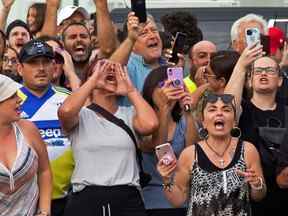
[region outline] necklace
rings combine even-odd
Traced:
[[[213,150],[212,146],[210,146],[207,139],[205,139],[205,142],[208,147],[219,159],[220,160],[218,160],[221,167],[224,167],[225,163],[225,159],[224,161],[223,157],[231,144],[231,140],[232,138],[230,137],[228,142],[223,152],[220,155],[214,148]]]

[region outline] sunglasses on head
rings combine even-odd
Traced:
[[[234,96],[231,94],[218,94],[208,93],[205,97],[206,102],[209,103],[216,103],[218,100],[219,99],[225,104],[231,104],[234,99]]]

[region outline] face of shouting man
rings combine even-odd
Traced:
[[[87,28],[81,24],[72,24],[65,29],[63,33],[63,37],[65,49],[67,50],[72,57],[74,63],[83,63],[88,62],[89,58],[91,54],[91,40],[89,32]]]

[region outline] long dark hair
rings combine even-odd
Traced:
[[[34,34],[40,31],[41,31],[42,28],[45,20],[46,8],[46,3],[35,3],[33,4],[29,7],[26,19],[27,20],[29,14],[29,10],[32,8],[35,8],[36,12],[36,30],[30,33]],[[30,25],[29,27],[29,28],[31,32]],[[27,23],[28,25],[28,22]]]
[[[151,71],[145,80],[143,88],[143,98],[155,109],[157,109],[152,96],[154,91],[158,86],[159,88],[159,83],[163,82],[168,79],[167,74],[167,68],[170,66],[162,66],[160,67],[155,69]],[[177,102],[173,108],[171,114],[174,121],[177,122],[180,120],[181,116],[181,112],[182,112],[179,102]]]

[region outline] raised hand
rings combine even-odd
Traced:
[[[61,7],[60,6],[61,0],[46,0],[47,5],[56,7],[57,8]]]
[[[179,102],[180,102],[180,107],[181,105],[182,110],[186,111],[186,112],[191,110],[194,107],[193,102],[193,98],[192,98],[190,93],[185,91],[185,93],[184,91],[181,95],[181,98]]]
[[[10,9],[13,4],[15,0],[2,0],[2,4],[4,8]]]
[[[256,43],[250,47],[246,47],[240,57],[237,63],[237,65],[245,68],[248,66],[258,58],[262,56],[263,56],[263,46],[258,43]]]
[[[264,188],[264,181],[262,177],[257,175],[255,171],[256,170],[250,169],[246,169],[246,171],[237,170],[237,174],[240,176],[244,177],[245,181],[250,185],[252,189],[260,190]]]
[[[282,54],[282,58],[280,64],[279,62],[280,67],[287,66],[288,66],[288,45],[286,41],[285,40]]]
[[[117,63],[115,63],[115,72],[117,83],[117,88],[116,93],[117,95],[126,96],[131,92],[135,91],[135,88],[132,83],[129,77],[128,72],[126,67],[123,68],[121,64]]]
[[[156,106],[160,110],[164,110],[171,111],[176,103],[178,101],[181,99],[181,95],[184,91],[184,89],[182,88],[175,88],[173,85],[173,81],[169,80],[168,80],[163,83],[163,85],[158,89],[153,90],[159,92],[158,94],[154,94],[154,102]]]
[[[132,40],[132,41],[136,41],[139,35],[143,28],[143,26],[139,24],[139,20],[138,17],[136,17],[134,12],[129,12],[127,22],[128,38]]]
[[[159,173],[163,179],[165,181],[169,181],[171,178],[176,169],[177,165],[177,161],[176,159],[173,161],[168,165],[165,165],[163,162],[163,160],[159,160],[158,164],[157,165],[157,169]]]
[[[93,73],[90,77],[89,80],[91,80],[93,82],[94,86],[94,88],[101,89],[105,89],[105,79],[107,72],[111,67],[112,63],[106,60],[101,60],[97,62],[97,63],[93,69]]]
[[[205,75],[207,67],[208,66],[201,66],[203,67],[199,67],[196,72],[194,78],[195,82],[197,86],[200,86],[208,82],[208,81]]]

